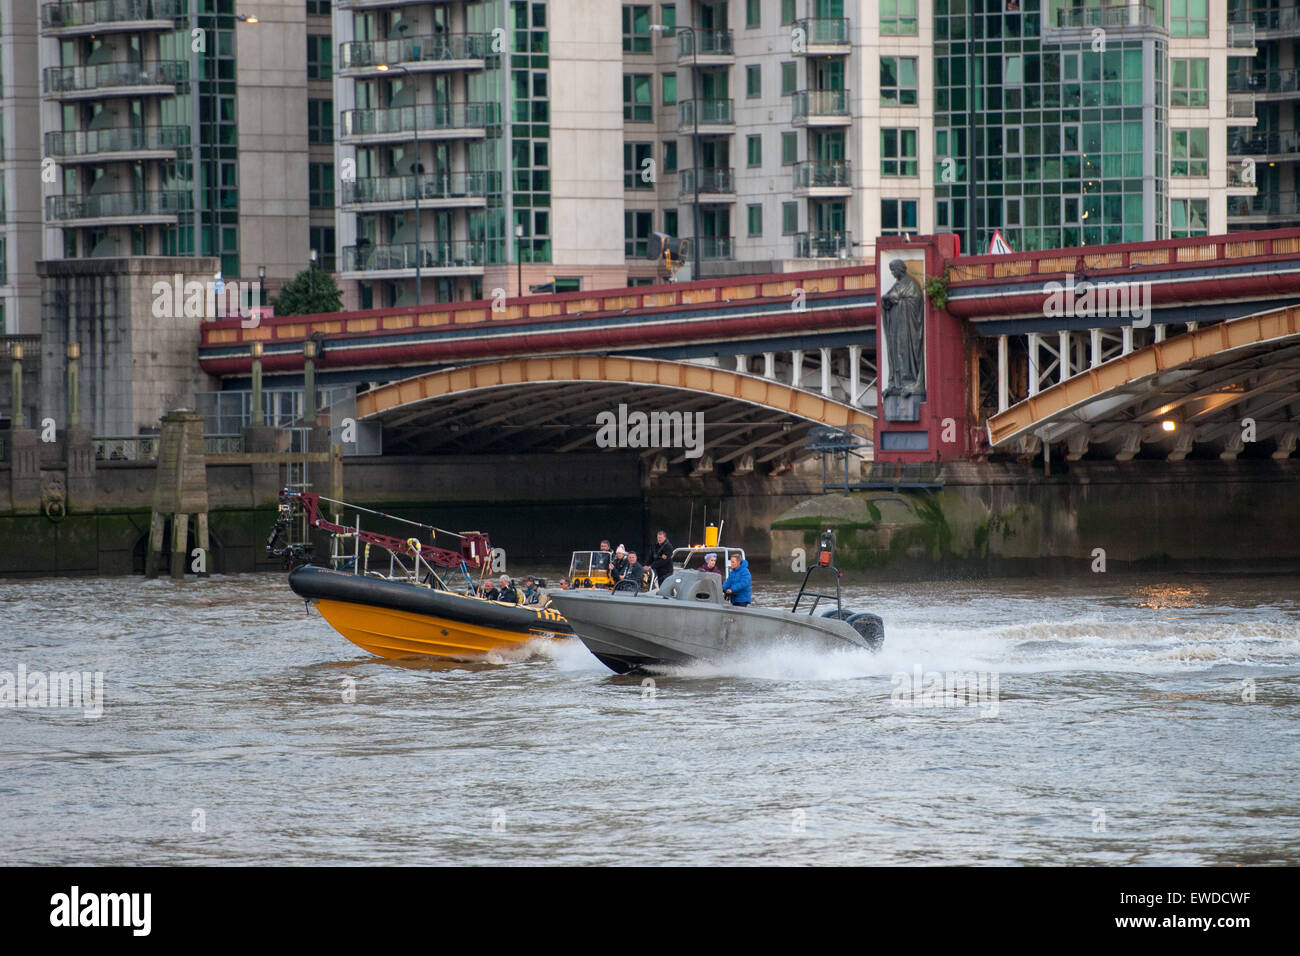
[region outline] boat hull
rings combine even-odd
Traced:
[[[580,640],[604,665],[619,673],[655,666],[683,665],[699,660],[714,661],[738,654],[789,648],[818,651],[874,648],[845,622],[766,608],[738,608],[728,605],[665,600],[649,593],[635,597],[573,591],[554,594],[552,600],[573,627]]]
[[[519,648],[535,640],[559,640],[572,636],[572,628],[558,612],[530,606],[514,606],[408,584],[366,577],[310,566],[295,569],[289,576],[290,587],[306,600],[312,601],[325,619],[339,633],[368,652],[390,659],[418,655],[455,659],[474,659],[490,653]]]

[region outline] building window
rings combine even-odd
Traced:
[[[880,35],[917,35],[917,0],[880,0],[879,6],[880,16]]]
[[[1172,199],[1171,204],[1171,238],[1184,238],[1196,236],[1208,235],[1207,219],[1208,199]]]
[[[747,207],[748,231],[748,235],[753,237],[762,235],[762,204],[749,204]]]
[[[331,15],[331,0],[306,0],[306,11],[308,15],[327,16]]]
[[[1208,32],[1208,0],[1170,0],[1170,36],[1175,37],[1206,37]]]
[[[676,140],[664,141],[663,148],[663,153],[664,159],[663,164],[665,173],[675,173],[678,169],[678,144]]]
[[[651,53],[650,12],[651,8],[647,5],[622,5],[622,48],[624,53]]]
[[[796,4],[795,0],[781,0],[781,4],[780,25],[788,25],[794,22],[796,14]]]
[[[625,258],[645,258],[648,251],[648,239],[652,230],[652,212],[647,210],[625,210]]]
[[[789,202],[782,202],[782,229],[783,235],[791,235],[798,232],[798,220],[799,206],[797,202]]]
[[[329,227],[311,226],[309,230],[309,249],[315,249],[318,253],[318,268],[326,272],[334,272],[336,268],[335,249],[335,227]]]
[[[661,23],[664,27],[675,28],[676,24],[676,8],[675,4],[661,4]]]
[[[1208,106],[1208,58],[1196,58],[1180,59],[1172,59],[1171,106],[1180,107],[1197,107],[1202,108]]]
[[[309,80],[328,80],[332,78],[332,39],[330,35],[309,35],[307,37],[307,75]]]
[[[746,65],[746,92],[747,98],[757,98],[761,96],[761,67],[758,65]]]
[[[576,292],[581,291],[582,282],[581,277],[558,277],[553,280],[553,291],[557,293],[566,292]]]
[[[757,28],[760,26],[761,14],[761,0],[746,0],[746,28]]]
[[[334,195],[334,166],[330,163],[309,163],[309,206],[313,209],[333,210],[335,204]]]
[[[881,144],[882,176],[918,176],[918,131],[914,129],[881,128]]]
[[[651,96],[652,74],[623,74],[623,104],[624,120],[632,122],[653,122],[653,109]]]
[[[316,144],[333,144],[333,99],[308,99],[308,121],[309,143]]]
[[[1172,132],[1171,177],[1203,177],[1208,175],[1208,128],[1179,129],[1175,128]]]
[[[762,146],[761,135],[749,135],[746,140],[747,150],[747,161],[749,167],[760,167],[762,164]]]
[[[679,222],[679,215],[677,209],[664,209],[664,233],[674,237],[678,236]]]
[[[662,73],[662,102],[664,106],[675,105],[677,101],[677,76],[676,72]]]
[[[917,58],[909,57],[881,56],[880,61],[880,102],[882,106],[914,106],[918,103]]]
[[[782,132],[781,137],[782,161],[782,165],[792,165],[797,162],[798,148],[798,137],[796,133],[792,132]]]
[[[881,235],[892,235],[917,234],[918,229],[917,216],[918,201],[909,199],[882,199],[881,204]]]
[[[624,154],[624,189],[629,190],[652,190],[655,186],[655,179],[651,143],[625,143],[623,148]]]
[[[797,62],[783,62],[781,65],[781,95],[791,95],[796,91],[797,83]]]

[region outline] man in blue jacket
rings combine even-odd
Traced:
[[[724,593],[734,606],[743,607],[750,605],[752,594],[752,580],[747,561],[741,559],[739,553],[733,553],[730,557],[730,571],[723,584]]]

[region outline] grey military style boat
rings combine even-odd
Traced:
[[[854,614],[843,609],[839,600],[839,572],[829,563],[834,538],[823,535],[822,558],[808,573],[791,610],[755,607],[735,607],[725,602],[719,575],[678,569],[654,591],[620,590],[607,592],[589,590],[552,592],[551,599],[589,650],[610,669],[622,673],[653,666],[680,665],[699,660],[716,660],[736,653],[791,647],[821,651],[855,648],[877,651],[884,642],[884,628],[880,618],[872,614]],[[836,585],[834,594],[807,591],[808,579],[817,570],[833,573]],[[814,614],[823,599],[834,598],[834,607],[820,615]]]

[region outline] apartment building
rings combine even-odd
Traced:
[[[34,334],[39,331],[40,290],[34,266],[41,247],[41,159],[39,71],[37,56],[37,21],[30,4],[12,0],[0,0],[0,334]]]
[[[1300,154],[1300,67],[1296,42],[1300,40],[1300,12],[1294,3],[1279,4],[1276,0],[1235,0],[1230,6],[1230,28],[1240,34],[1252,33],[1257,53],[1253,59],[1232,59],[1227,79],[1230,98],[1253,101],[1252,113],[1257,119],[1257,125],[1230,129],[1228,149],[1232,191],[1228,201],[1227,223],[1230,230],[1291,227],[1300,226],[1300,178],[1296,177]]]

